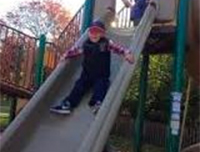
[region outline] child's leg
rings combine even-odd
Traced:
[[[86,91],[90,88],[88,87],[91,87],[91,83],[89,79],[85,73],[83,72],[81,75],[81,76],[76,82],[71,92],[68,97],[64,100],[64,102],[67,101],[69,102],[71,107],[73,108],[77,106],[80,103],[81,99]]]
[[[83,73],[82,73],[80,78],[76,81],[75,85],[71,92],[69,96],[63,100],[61,104],[57,105],[54,106],[50,108],[50,111],[58,114],[69,114],[71,113],[71,109],[76,107],[79,103],[83,95],[88,89],[89,85],[91,84],[87,76]]]
[[[131,20],[134,21],[134,25],[137,26],[139,23],[142,17],[147,6],[147,4],[146,0],[135,0],[135,4],[132,6],[131,11]]]
[[[108,78],[101,78],[97,79],[94,83],[94,92],[91,100],[89,104],[91,106],[95,105],[97,101],[98,102],[102,102],[106,94],[110,83]]]

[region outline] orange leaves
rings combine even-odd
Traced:
[[[38,38],[39,38],[41,34],[45,34],[47,37],[48,41],[51,40],[51,41],[60,35],[60,34],[64,29],[64,28],[68,23],[71,18],[70,13],[69,11],[65,9],[62,5],[54,0],[47,0],[41,1],[37,0],[33,0],[33,1],[21,3],[19,7],[11,12],[8,12],[6,16],[7,22],[9,26],[13,26],[19,30],[23,32],[25,32],[30,35],[30,34]]]

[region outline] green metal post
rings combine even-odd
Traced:
[[[40,40],[39,46],[39,50],[37,55],[36,70],[36,76],[35,78],[36,88],[39,88],[43,81],[43,65],[45,50],[46,37],[45,35],[41,35]]]
[[[181,102],[183,85],[184,85],[184,64],[185,54],[186,38],[188,15],[189,4],[189,0],[182,0],[180,1],[179,2],[179,8],[177,22],[177,29],[176,42],[176,46],[174,60],[174,65],[173,82],[173,90],[171,94],[172,96],[172,100],[170,104],[169,111],[170,112],[169,117],[169,121],[167,141],[166,148],[166,152],[177,152],[179,151],[179,147],[180,125]]]
[[[140,88],[139,101],[139,105],[137,113],[137,117],[135,122],[134,145],[134,152],[141,152],[142,140],[143,127],[144,119],[144,113],[145,103],[147,95],[147,90],[148,82],[147,84],[148,79],[148,75],[149,61],[149,54],[147,53],[146,52],[143,56],[142,67],[140,77]]]
[[[93,17],[93,12],[95,1],[96,0],[86,0],[85,3],[84,7],[84,11],[83,22],[81,31],[82,35],[89,26],[92,21]]]

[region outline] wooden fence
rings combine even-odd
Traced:
[[[166,134],[166,125],[158,122],[153,122],[145,120],[147,121],[144,122],[143,137],[143,144],[147,144],[154,145],[159,147],[163,147],[165,146]],[[131,116],[119,116],[114,126],[111,134],[126,138],[129,140],[133,139],[134,137],[134,131],[133,133],[134,127],[134,120],[129,117]],[[184,132],[182,148],[188,147],[189,146],[200,142],[200,128],[199,130],[200,125],[198,124],[197,124],[190,127],[186,127]]]

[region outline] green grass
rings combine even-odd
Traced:
[[[10,106],[7,104],[10,102],[2,102],[0,106],[0,130],[4,129],[8,124],[9,122],[9,118]]]
[[[144,145],[142,148],[142,152],[164,152],[164,148],[157,147],[150,145]]]
[[[131,142],[133,141],[130,141],[124,138],[116,136],[115,137],[114,135],[110,137],[109,142],[112,146],[116,147],[116,149],[117,149],[121,152],[132,152],[133,150],[132,149],[132,145],[131,147],[132,143]]]
[[[8,125],[9,121],[9,114],[7,113],[0,113],[0,128],[4,128]]]

